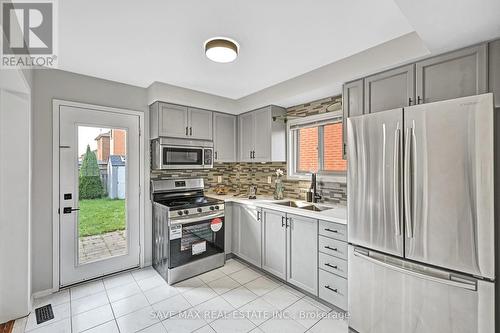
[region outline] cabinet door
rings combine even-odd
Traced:
[[[415,93],[414,65],[412,64],[384,72],[365,78],[364,83],[365,87],[364,92],[365,98],[364,113],[371,113],[399,108],[415,104],[414,91]]]
[[[364,95],[363,94],[363,79],[344,84],[343,89],[342,101],[343,109],[343,126],[342,130],[343,140],[343,159],[347,159],[347,118],[351,116],[357,116],[363,114]]]
[[[212,121],[213,117],[211,111],[193,108],[189,108],[189,137],[195,139],[208,140],[212,140]]]
[[[238,204],[233,204],[232,207],[231,211],[232,211],[230,224],[231,222],[231,249],[232,253],[238,256],[240,256],[240,244],[239,240],[240,236],[240,225],[241,217],[242,205]]]
[[[318,295],[318,281],[317,277],[318,271],[318,222],[314,219],[288,214],[287,251],[287,281],[296,286],[315,295]]]
[[[286,279],[286,229],[285,224],[286,214],[271,210],[262,210],[262,268],[272,274],[282,279]]]
[[[487,49],[486,45],[481,45],[450,53],[422,61],[416,64],[416,77],[417,97],[421,103],[426,103],[485,93],[487,92]]]
[[[233,204],[229,202],[227,202],[224,206],[224,212],[225,216],[224,223],[224,239],[225,241],[224,246],[225,254],[230,254],[232,251],[232,240],[233,230],[232,232],[233,226],[234,217],[233,210]]]
[[[239,115],[239,143],[240,147],[239,151],[240,157],[240,161],[245,162],[253,162],[252,153],[254,149],[254,114],[251,112]]]
[[[239,235],[239,256],[243,259],[258,267],[261,267],[261,210],[250,205],[241,205],[240,208]]]
[[[260,110],[254,111],[254,126],[253,124],[254,132],[254,155],[253,162],[268,162],[272,160],[271,151],[272,130],[271,125],[272,118],[271,111],[271,107],[267,107]]]
[[[236,116],[227,114],[218,113],[214,113],[213,129],[214,147],[214,156],[216,162],[236,162]]]
[[[495,106],[500,108],[500,40],[497,40],[489,44],[489,91],[494,93]]]
[[[188,133],[188,108],[184,106],[180,106],[176,105],[161,103],[159,106],[159,132],[160,136],[173,137],[186,138]]]

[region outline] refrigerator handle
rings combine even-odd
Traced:
[[[471,281],[464,279],[459,279],[448,273],[448,278],[430,275],[405,267],[403,261],[400,266],[396,263],[389,262],[376,258],[355,249],[354,250],[354,256],[361,258],[370,262],[374,264],[382,266],[386,268],[419,278],[434,282],[445,284],[450,286],[457,287],[464,289],[475,291],[477,290],[477,284],[475,281]]]
[[[394,152],[393,156],[394,156],[393,166],[394,168],[393,173],[394,177],[393,182],[394,186],[393,190],[395,222],[395,230],[396,236],[401,235],[400,214],[400,167],[399,163],[400,155],[399,157],[400,151],[400,133],[399,122],[395,131]]]
[[[405,226],[408,239],[409,238],[413,238],[412,221],[412,217],[410,197],[410,182],[411,178],[410,171],[410,161],[411,155],[410,151],[411,141],[410,132],[410,128],[406,128],[405,134],[404,167],[404,201],[405,215],[404,213],[405,221]]]
[[[412,192],[411,196],[412,208],[411,212],[412,214],[411,218],[412,226],[411,224],[412,232],[412,238],[414,235],[414,225],[416,221],[417,203],[417,183],[418,185],[417,178],[417,140],[415,132],[415,121],[413,124],[411,131],[412,138],[411,141],[411,149],[412,149],[410,157],[411,161],[411,177],[412,175],[411,184],[411,188]]]

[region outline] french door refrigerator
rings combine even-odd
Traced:
[[[349,326],[351,331],[362,333],[495,333],[495,301],[494,159],[493,94],[486,94],[433,103],[425,104],[348,118],[347,122],[348,148],[348,237],[349,243],[348,292]]]

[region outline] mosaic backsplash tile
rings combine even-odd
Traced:
[[[305,200],[307,191],[310,187],[310,181],[294,180],[290,180],[286,179],[287,164],[284,162],[276,162],[272,163],[216,163],[213,169],[205,170],[183,170],[151,171],[151,179],[172,178],[204,178],[206,190],[216,187],[218,176],[222,179],[221,183],[228,187],[231,192],[246,194],[250,185],[257,185],[259,195],[272,195],[274,191],[275,171],[279,168],[285,172],[284,181],[284,191],[285,197]],[[288,108],[286,113],[296,116],[303,116],[339,110],[341,98],[339,96],[335,96]],[[346,205],[347,201],[347,189],[345,183],[331,182],[325,182],[320,179],[318,183],[318,191],[322,198],[320,202],[335,204]],[[268,183],[268,176],[272,176],[272,184]]]

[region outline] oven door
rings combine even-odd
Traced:
[[[170,221],[169,232],[170,245],[169,248],[170,253],[169,268],[174,268],[215,254],[224,253],[224,213],[220,212],[209,216],[181,218]]]
[[[204,168],[204,147],[180,146],[161,146],[161,168],[165,169]]]

